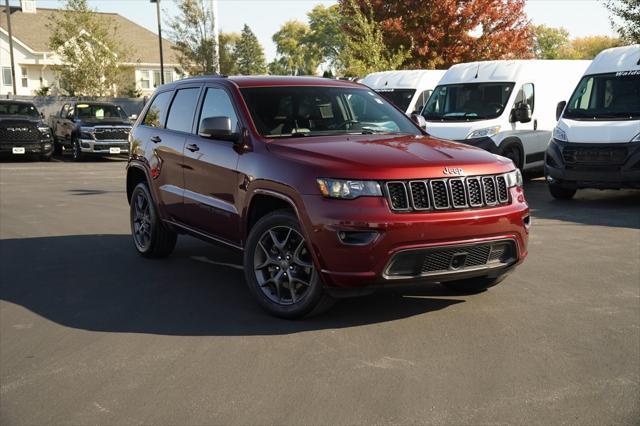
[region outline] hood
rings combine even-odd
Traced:
[[[444,168],[461,168],[463,176],[506,172],[513,169],[512,161],[475,147],[425,136],[401,135],[396,136],[382,135],[344,135],[343,136],[315,137],[271,140],[268,144],[268,149],[275,154],[318,169],[325,177],[371,179],[408,179],[434,177],[451,177]]]
[[[433,136],[444,139],[453,140],[464,140],[473,131],[495,126],[500,124],[500,120],[491,120],[467,121],[451,121],[447,122],[433,121],[427,121],[426,131]]]
[[[88,119],[84,118],[77,121],[79,125],[95,126],[123,126],[125,125],[130,126],[131,122],[128,120],[112,118],[108,119]]]
[[[568,142],[579,143],[623,143],[630,142],[634,137],[640,133],[640,120],[626,120],[608,121],[596,120],[592,121],[582,120],[573,120],[561,118],[557,126],[566,132]]]

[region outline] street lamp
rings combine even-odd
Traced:
[[[161,24],[160,1],[161,0],[150,0],[151,3],[156,3],[157,13],[158,32],[159,42],[160,64],[161,85],[165,83],[164,76],[163,50],[162,35]]]
[[[7,25],[9,41],[9,47],[11,67],[12,80],[13,94],[15,96],[17,95],[15,71],[15,67],[13,45],[13,40],[11,22],[11,14],[10,9],[9,0],[5,0],[5,9],[7,17]]]

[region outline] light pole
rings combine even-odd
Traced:
[[[217,0],[211,0],[211,12],[213,16],[213,23],[214,29],[213,27],[214,33],[213,35],[214,39],[214,52],[213,52],[215,60],[213,65],[214,65],[214,73],[220,73],[220,69],[219,62],[220,64],[219,51],[219,40],[218,17],[218,4]]]
[[[163,51],[163,49],[161,23],[160,0],[150,0],[151,3],[156,3],[157,13],[158,32],[159,42],[160,64],[161,85],[165,83],[164,74]]]
[[[15,97],[17,94],[15,73],[15,68],[13,46],[13,42],[11,22],[11,15],[10,11],[9,0],[5,0],[5,9],[7,17],[7,26],[9,41],[9,47],[11,67],[12,80],[13,94]]]

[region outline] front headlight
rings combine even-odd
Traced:
[[[522,187],[523,185],[523,179],[521,171],[518,169],[516,169],[506,174],[505,175],[507,185],[509,188],[514,187]]]
[[[639,134],[635,136],[631,141],[632,142],[640,142],[640,133],[637,133]]]
[[[80,137],[83,139],[93,139],[93,132],[96,130],[92,127],[86,127],[82,126],[81,128],[80,126]]]
[[[323,196],[327,198],[352,199],[362,196],[381,196],[382,194],[381,188],[378,182],[373,181],[346,180],[323,178],[318,178],[317,181],[320,190]]]
[[[553,131],[553,138],[558,140],[561,141],[566,142],[568,141],[567,136],[565,131],[558,127],[555,127]]]
[[[49,127],[45,126],[38,126],[38,130],[43,134],[48,134],[50,131]]]
[[[494,126],[486,128],[476,130],[472,132],[468,135],[466,139],[469,139],[485,137],[491,137],[496,135],[500,130],[501,126],[497,125],[499,126]]]

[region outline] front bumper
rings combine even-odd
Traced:
[[[0,140],[0,155],[28,155],[33,154],[44,155],[48,155],[52,153],[54,149],[53,140],[51,139],[43,139],[45,140],[31,141],[22,141]],[[21,152],[24,148],[24,153],[22,154],[15,153],[16,151]]]
[[[529,210],[521,189],[511,188],[511,203],[504,206],[453,211],[430,212],[392,213],[383,197],[364,197],[354,200],[332,200],[317,196],[305,196],[304,201],[307,218],[303,219],[308,230],[312,248],[324,282],[328,287],[361,288],[403,284],[417,282],[438,282],[480,276],[501,275],[523,261],[527,254],[528,229],[524,222],[529,220]],[[396,255],[401,252],[457,246],[467,246],[498,241],[514,241],[514,260],[494,268],[476,268],[422,276],[413,275],[390,277],[388,273],[389,266]],[[338,236],[340,232],[375,232],[377,237],[366,244],[345,244]]]
[[[545,156],[545,175],[547,180],[559,186],[570,189],[591,188],[610,189],[633,188],[640,188],[640,142],[634,143],[612,144],[605,143],[601,144],[581,144],[564,142],[552,139],[548,146]],[[596,153],[590,161],[574,161],[568,162],[563,154],[565,149],[581,149],[589,152]],[[617,149],[622,150],[623,155],[613,156],[609,159],[601,156],[597,158],[597,153]]]
[[[125,140],[102,140],[98,141],[93,139],[80,139],[80,145],[82,153],[109,155],[128,154],[129,150],[129,143]]]

